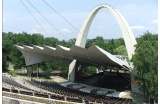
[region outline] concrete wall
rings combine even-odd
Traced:
[[[22,100],[14,98],[13,98],[2,96],[2,104],[42,104],[44,103],[39,103],[30,101]]]

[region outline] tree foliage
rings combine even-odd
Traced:
[[[153,34],[149,32],[146,32],[143,36],[138,39],[136,47],[135,54],[133,56],[131,61],[132,61],[134,66],[136,70],[137,78],[138,79],[142,82],[141,84],[141,88],[143,91],[145,96],[146,96],[153,101],[154,100],[152,99],[157,100],[158,94],[158,61],[158,39],[157,34]]]
[[[114,53],[118,55],[126,55],[127,57],[127,51],[125,47],[125,45],[122,45],[120,46],[115,49],[114,48]]]
[[[84,68],[83,72],[86,73],[96,73],[97,69],[97,68],[93,66],[89,66],[89,67]]]
[[[87,45],[86,43],[86,48],[88,48],[93,45],[95,45],[99,46],[99,47],[104,49],[105,50],[110,53],[115,54],[114,50],[116,47],[115,45],[115,41],[113,39],[109,40],[102,39],[104,38],[100,36],[98,36],[94,39],[88,40]]]

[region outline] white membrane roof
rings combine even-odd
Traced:
[[[87,49],[74,45],[73,44],[71,48],[69,48],[62,46],[59,45],[54,48],[55,47],[46,46],[42,47],[35,45],[32,46],[34,47],[24,45],[22,46],[15,45],[22,53],[25,59],[25,61],[26,65],[30,65],[43,62],[43,61],[50,60],[60,60],[64,61],[69,64],[73,59],[79,60],[80,62],[85,64],[86,66],[89,65],[98,66],[111,67],[115,67],[120,68],[126,70],[130,70],[130,66],[127,62],[120,59],[111,54],[110,53],[95,45],[93,45]]]

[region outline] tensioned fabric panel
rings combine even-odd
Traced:
[[[22,53],[25,59],[25,61],[26,65],[30,65],[43,62],[43,61],[52,60],[60,60],[64,61],[69,64],[69,63],[73,60],[62,57],[57,56],[59,55],[53,54],[49,51],[47,50],[44,51],[45,48],[41,49],[43,50],[38,50],[34,48],[34,47],[37,47],[37,46],[33,46],[33,47],[33,48],[29,47],[24,45],[23,47],[21,46],[15,45]]]
[[[90,65],[100,66],[109,67],[113,67],[122,68],[126,70],[130,70],[130,66],[127,62],[120,59],[111,54],[110,53],[95,45],[93,45],[87,49],[74,45],[70,48],[65,47],[60,45],[56,46],[56,48],[48,46],[41,47],[39,46],[33,45],[33,47],[24,45],[22,46],[15,45],[22,53],[25,59],[25,61],[26,65],[30,65],[43,62],[44,61],[48,60],[52,60],[56,59],[57,60],[61,60],[66,62],[69,63],[74,59],[78,60],[83,63]]]

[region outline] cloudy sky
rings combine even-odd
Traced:
[[[86,17],[91,10],[95,7],[100,4],[108,4],[117,9],[124,17],[130,26],[135,36],[136,37],[137,37],[143,34],[147,30],[154,33],[158,33],[158,0],[44,0],[54,9],[51,9],[48,5],[47,6],[43,0],[3,0],[2,5],[3,5],[2,9],[3,13],[2,16],[3,23],[2,27],[4,32],[8,32],[10,31],[16,33],[22,32],[24,31],[28,33],[40,33],[44,35],[46,37],[55,37],[59,39],[65,39],[67,40],[71,38],[76,38],[78,33]],[[105,35],[110,32],[110,34],[114,34],[114,30],[116,26],[108,26],[114,28],[108,28],[110,30],[105,29],[104,31],[101,29],[107,27],[107,25],[103,25],[102,24],[106,23],[107,24],[107,20],[109,21],[109,19],[102,19],[104,21],[103,23],[102,21],[100,25],[97,25],[100,20],[101,16],[105,13],[106,13],[110,14],[104,10],[98,15],[97,13],[97,18],[93,19],[94,23],[92,23],[88,38],[93,38],[97,36],[99,34],[105,34]],[[62,16],[60,16],[53,10],[55,10]],[[115,37],[113,36],[106,36],[109,38]],[[121,32],[118,29],[116,31]],[[65,18],[66,20],[62,19]],[[63,18],[60,17],[63,16]]]

